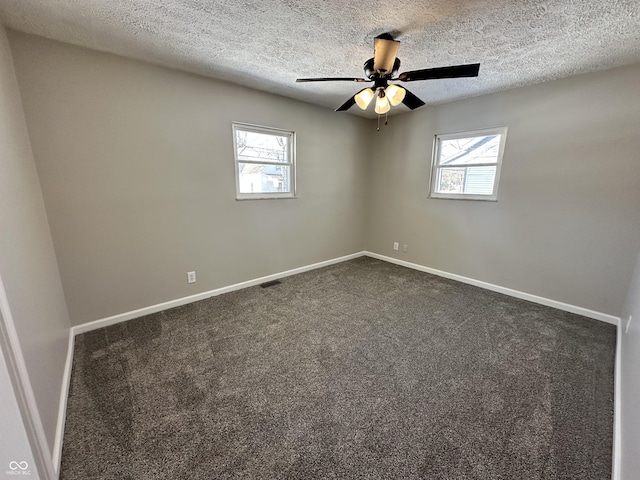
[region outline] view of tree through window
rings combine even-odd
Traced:
[[[234,124],[237,173],[237,193],[239,198],[251,198],[275,196],[292,196],[293,154],[292,142],[293,132],[282,132],[259,127],[249,127],[245,128],[239,124]]]

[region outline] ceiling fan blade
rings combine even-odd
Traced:
[[[324,78],[300,78],[296,79],[296,83],[311,82],[318,82],[337,81],[341,81],[364,82],[370,82],[370,80],[365,79],[361,78],[343,77],[328,77]]]
[[[345,111],[349,109],[354,105],[356,104],[355,97],[355,95],[350,97],[347,101],[335,110],[336,112],[341,111]]]
[[[395,40],[388,34],[382,34],[374,39],[374,71],[379,72],[384,75],[391,74],[400,44],[400,42]]]
[[[476,63],[477,64],[471,64],[434,68],[411,71],[401,73],[397,79],[406,82],[424,80],[449,78],[472,77],[478,76],[480,64]]]
[[[426,104],[422,100],[405,88],[406,93],[404,98],[402,102],[405,105],[411,110],[416,109]]]

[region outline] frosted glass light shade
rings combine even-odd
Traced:
[[[370,88],[366,88],[355,95],[354,99],[355,99],[356,103],[361,110],[366,110],[374,96],[374,91]]]
[[[391,107],[388,100],[386,96],[378,96],[376,100],[375,112],[378,114],[382,114],[387,113],[390,109]]]
[[[402,87],[394,84],[390,84],[386,89],[386,96],[392,106],[396,106],[400,104],[403,100],[406,94],[406,90]]]

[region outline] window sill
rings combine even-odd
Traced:
[[[236,197],[236,201],[242,201],[263,200],[282,200],[297,199],[298,197],[294,195],[288,195],[286,196],[262,196],[240,197]]]
[[[436,195],[429,195],[428,197],[429,199],[444,200],[454,200],[471,201],[494,202],[498,201],[497,197],[493,197],[469,196],[458,196]]]

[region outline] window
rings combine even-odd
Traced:
[[[295,197],[295,132],[233,122],[233,133],[236,179],[236,199],[291,198]]]
[[[436,135],[435,140],[433,161],[431,174],[430,197],[438,198],[482,200],[496,200],[502,158],[507,130],[506,126],[491,129],[442,135]]]

